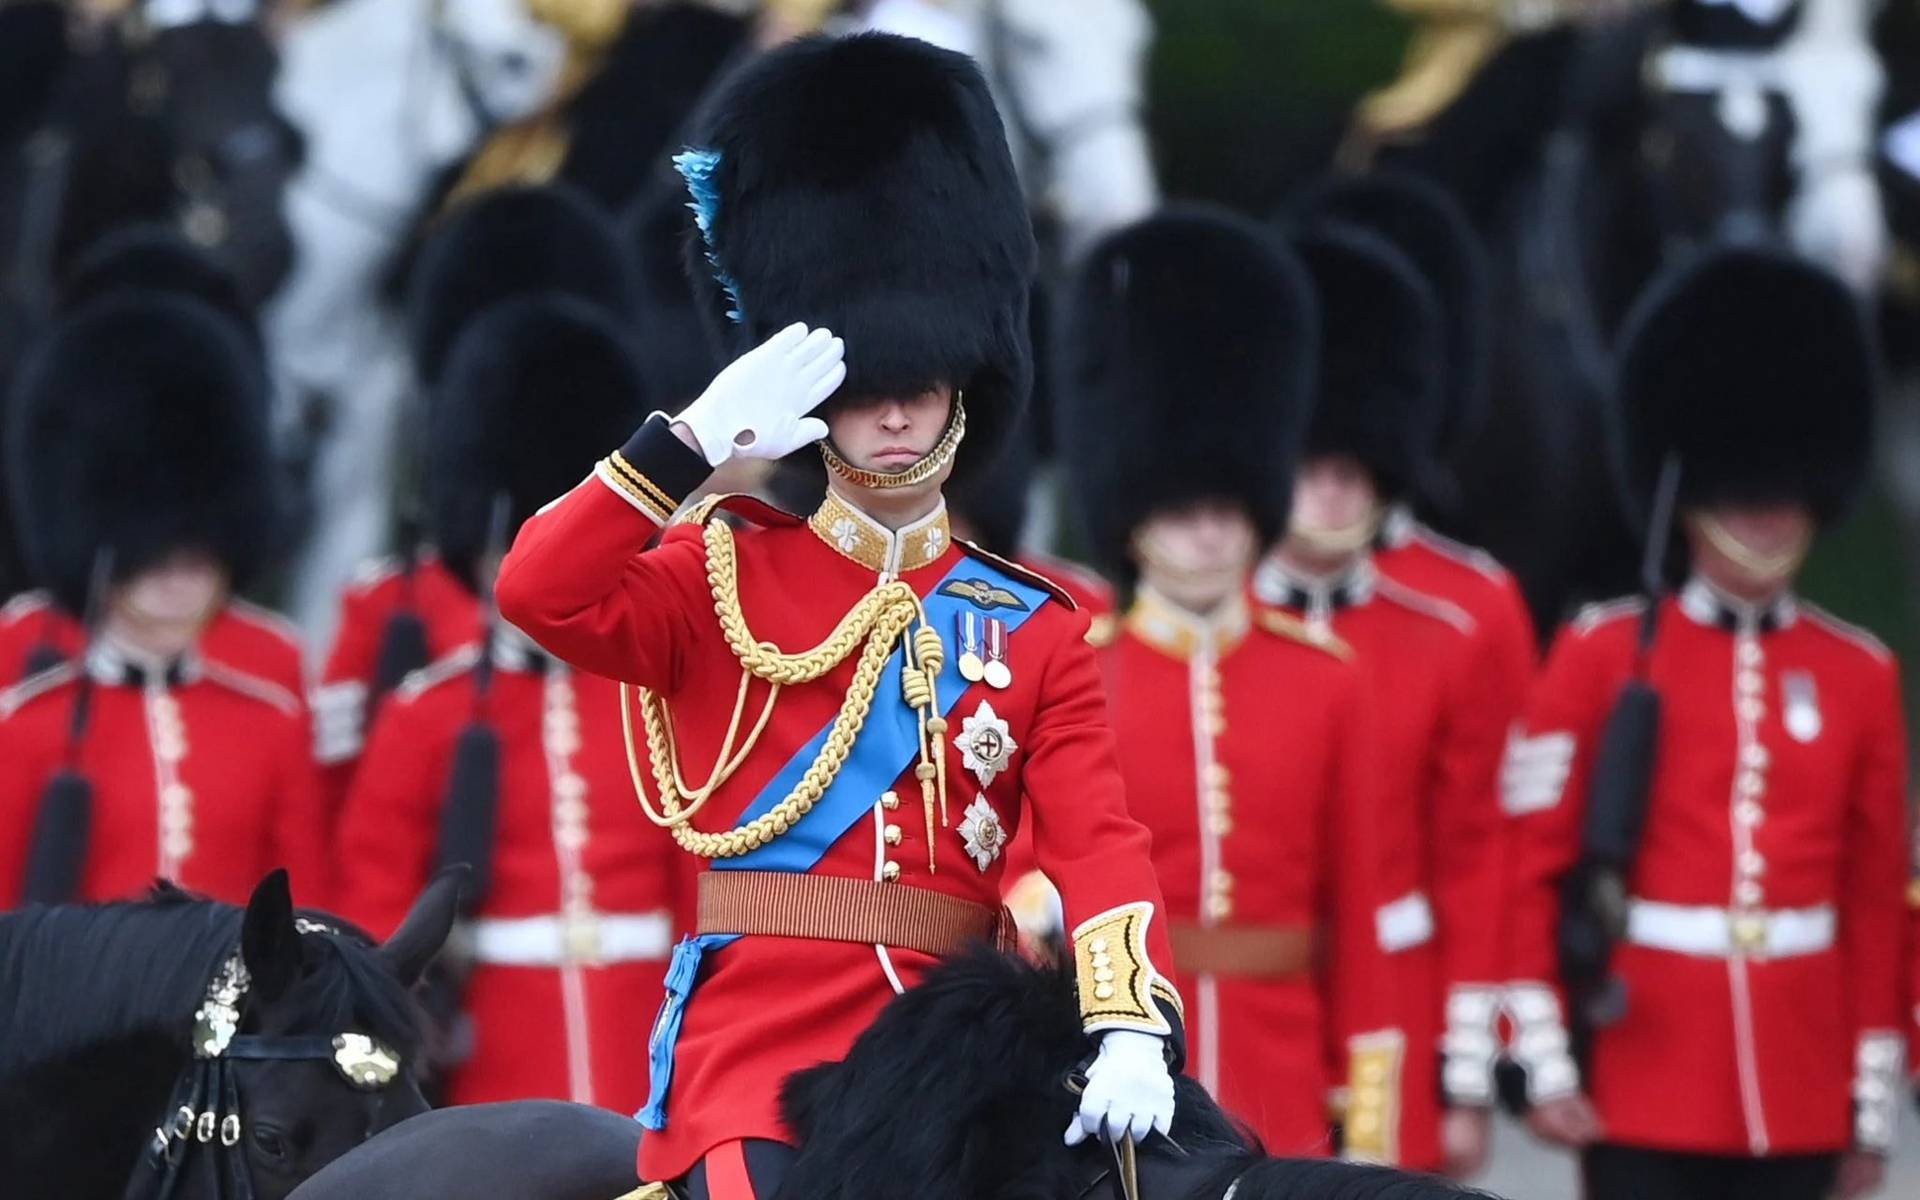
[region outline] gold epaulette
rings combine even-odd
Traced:
[[[1321,631],[1308,623],[1283,612],[1261,606],[1257,616],[1259,626],[1269,633],[1319,649],[1343,661],[1350,661],[1354,655],[1351,645],[1330,631]]]
[[[1098,649],[1112,645],[1118,637],[1120,622],[1118,615],[1114,613],[1101,613],[1094,616],[1084,639],[1092,646]]]

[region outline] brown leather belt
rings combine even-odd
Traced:
[[[988,941],[1005,949],[1012,945],[1012,924],[1004,908],[997,909],[927,889],[851,878],[777,872],[714,870],[699,875],[698,932],[801,938],[899,947],[947,957],[976,942]]]
[[[1208,926],[1175,922],[1169,927],[1175,967],[1185,974],[1206,974],[1271,979],[1305,976],[1312,970],[1315,950],[1314,930],[1301,926]]]

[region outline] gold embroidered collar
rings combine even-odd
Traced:
[[[943,498],[930,514],[896,531],[887,528],[831,490],[808,522],[815,534],[840,554],[880,574],[895,576],[936,562],[952,542],[947,509]]]
[[[1212,614],[1198,615],[1180,607],[1148,585],[1142,584],[1137,590],[1133,603],[1126,616],[1127,627],[1137,637],[1172,657],[1185,659],[1203,651],[1218,657],[1238,644],[1251,627],[1251,613],[1242,589],[1237,589]]]

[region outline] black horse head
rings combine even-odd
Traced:
[[[444,940],[453,918],[461,877],[445,874],[429,887],[394,937],[382,946],[335,918],[294,909],[286,874],[277,870],[260,883],[246,909],[194,897],[163,885],[145,901],[27,909],[0,917],[0,1120],[19,1135],[0,1139],[0,1176],[27,1194],[117,1200],[127,1196],[226,1197],[283,1200],[301,1180],[380,1130],[427,1109],[409,1068],[419,1039],[407,990]]]

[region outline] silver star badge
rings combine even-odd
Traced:
[[[965,850],[984,873],[1001,852],[1008,840],[1008,834],[995,811],[984,797],[977,797],[963,813],[964,818],[957,831],[965,841]]]
[[[1018,747],[1005,720],[999,718],[988,701],[982,700],[974,715],[963,718],[962,728],[954,739],[955,745],[962,755],[964,767],[974,773],[983,787],[989,786],[997,775],[1007,768],[1012,754]]]

